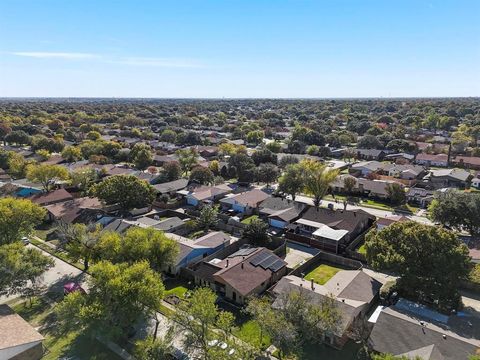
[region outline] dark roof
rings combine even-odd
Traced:
[[[132,226],[132,224],[126,222],[122,219],[114,219],[114,220],[107,224],[103,229],[105,231],[112,231],[120,233],[124,232],[126,230]]]
[[[434,192],[434,191],[421,188],[411,187],[407,193],[407,196],[416,197],[422,197],[433,196]]]
[[[162,194],[180,190],[185,188],[188,184],[188,179],[184,179],[182,178],[180,179],[164,183],[154,185],[153,187],[160,193]]]
[[[337,230],[341,229],[353,232],[361,222],[367,219],[373,220],[376,218],[362,210],[349,211],[337,210],[332,210],[325,208],[318,208],[310,207],[302,216],[302,218],[308,220],[324,224]]]
[[[184,225],[184,221],[177,217],[172,217],[161,221],[157,224],[152,226],[156,229],[166,231],[175,229]]]
[[[382,150],[372,149],[356,149],[357,153],[366,156],[372,156],[377,157],[380,155],[386,153]]]
[[[280,210],[275,212],[268,216],[269,218],[273,218],[278,219],[282,221],[289,222],[296,219],[301,213],[303,211],[297,208],[291,207],[291,208]]]
[[[294,206],[294,202],[291,200],[286,199],[279,197],[270,197],[261,202],[259,206],[259,212],[261,213],[270,215],[277,212],[277,211],[282,210],[288,209]]]
[[[73,197],[69,192],[62,188],[63,189],[59,189],[46,193],[42,193],[34,195],[30,198],[31,201],[39,205],[45,205],[57,203],[64,201],[71,200],[73,199]]]
[[[421,324],[419,318],[406,314],[408,313],[398,311],[395,307],[391,307],[382,310],[378,318],[370,336],[370,343],[375,351],[397,355],[403,354],[429,346],[433,344],[445,360],[464,360],[468,358],[468,355],[474,354],[480,345],[480,341],[470,337],[464,337],[447,329],[447,328],[425,321]]]

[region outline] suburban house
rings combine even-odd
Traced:
[[[429,167],[431,166],[440,167],[448,167],[449,163],[449,158],[447,154],[434,154],[420,153],[416,155],[415,161],[417,164]]]
[[[388,186],[393,183],[396,183],[403,188],[404,186],[403,184],[390,180],[373,180],[361,178],[356,178],[350,175],[345,174],[340,176],[330,185],[334,192],[346,192],[345,183],[345,178],[351,178],[355,180],[355,184],[351,192],[359,194],[363,196],[373,197],[381,199],[385,199],[389,198],[389,194],[387,190]]]
[[[377,219],[376,224],[377,230],[381,230],[386,227],[390,225],[399,222],[407,221],[411,220],[404,216],[392,215],[393,216],[385,217],[380,217]]]
[[[254,209],[257,209],[260,204],[265,200],[271,196],[260,189],[253,189],[252,190],[244,192],[237,194],[228,195],[224,198],[219,201],[221,205],[224,210],[232,209],[234,212],[246,214],[251,214]]]
[[[423,178],[427,180],[429,185],[436,189],[452,187],[457,188],[465,188],[469,182],[473,177],[468,171],[461,169],[440,169],[436,170],[431,170],[429,175]]]
[[[186,188],[188,184],[188,179],[181,178],[181,179],[176,180],[168,182],[158,184],[154,185],[153,186],[159,195],[166,194],[170,195],[171,196],[175,195],[176,192]]]
[[[47,216],[50,221],[62,221],[67,223],[86,222],[90,220],[94,220],[103,213],[103,207],[98,198],[83,197],[76,199],[54,204],[45,207],[48,213]]]
[[[389,164],[384,170],[388,172],[388,176],[398,178],[404,180],[413,180],[418,179],[422,177],[426,174],[425,167],[418,165],[414,165],[404,164],[406,165],[398,164]]]
[[[188,205],[197,206],[204,204],[207,204],[215,202],[232,192],[232,190],[229,186],[225,184],[220,185],[212,186],[202,186],[194,187],[190,190],[186,190],[188,189],[178,191],[177,194],[186,196],[186,201]]]
[[[61,188],[47,193],[39,193],[32,196],[30,200],[40,206],[45,206],[66,201],[73,200],[73,196],[65,189]]]
[[[408,192],[406,194],[406,201],[412,204],[418,205],[423,208],[425,208],[429,206],[432,201],[434,197],[434,192],[435,191],[417,187],[411,187],[413,188],[409,188]]]
[[[170,233],[165,233],[166,236],[176,241],[179,245],[180,251],[177,257],[174,265],[170,266],[167,270],[167,272],[173,275],[177,275],[180,273],[180,269],[194,263],[199,261],[207,256],[212,254],[224,248],[230,244],[231,237],[223,232],[219,231],[214,231],[194,240]]]
[[[368,321],[374,324],[369,340],[369,346],[376,352],[393,354],[395,356],[404,356],[410,359],[417,357],[424,359],[461,360],[468,359],[469,355],[479,354],[480,346],[479,333],[480,325],[478,319],[472,316],[461,317],[457,315],[446,316],[424,306],[400,298],[396,305],[389,307],[378,307]]]
[[[386,154],[385,151],[381,150],[373,149],[356,149],[356,153],[358,158],[360,159],[369,160],[383,160]]]
[[[202,262],[194,269],[195,283],[202,286],[208,286],[225,298],[238,304],[244,304],[247,298],[254,295],[259,295],[270,287],[286,274],[287,270],[287,263],[271,251],[263,247],[249,247],[242,248],[222,259],[216,258]]]
[[[43,347],[42,343],[45,338],[26,321],[12,310],[8,305],[4,304],[0,306],[0,359],[29,360],[40,360],[43,356]]]
[[[375,217],[362,210],[349,211],[347,210],[336,210],[325,208],[317,208],[311,207],[298,219],[291,224],[287,226],[286,238],[295,241],[307,244],[307,245],[336,253],[342,252],[347,245],[362,233],[371,227],[375,220]]]
[[[295,220],[299,217],[306,207],[305,204],[282,198],[278,197],[270,197],[265,200],[259,205],[259,214],[262,218],[266,218],[270,226],[275,228],[282,229],[286,228],[291,222]]]
[[[294,275],[289,275],[282,278],[275,286],[272,291],[276,298],[272,306],[281,309],[286,298],[292,291],[301,292],[308,297],[310,303],[316,304],[320,304],[328,297],[334,297],[336,305],[341,313],[341,320],[337,333],[324,334],[323,342],[340,349],[347,342],[350,330],[357,320],[362,319],[372,306],[382,284],[365,273],[361,270],[342,270],[338,272],[323,285],[319,285],[311,281],[306,280]]]
[[[480,170],[480,157],[457,156],[456,156],[453,160],[453,163],[458,166],[470,169]]]
[[[364,161],[352,165],[350,168],[350,172],[355,173],[360,173],[362,177],[363,176],[366,176],[372,173],[378,172],[384,169],[387,164],[379,162],[380,161]]]

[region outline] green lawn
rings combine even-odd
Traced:
[[[186,287],[182,286],[177,286],[165,291],[164,295],[166,296],[164,297],[171,295],[175,295],[179,297],[180,298],[184,298],[186,293],[188,290]]]
[[[323,285],[339,271],[342,269],[336,267],[325,264],[322,264],[310,272],[305,276],[305,279],[310,281],[312,278],[315,283],[316,283],[320,285]]]
[[[260,348],[264,349],[268,348],[271,344],[271,340],[267,334],[262,334],[262,345],[260,342],[260,328],[257,322],[253,320],[248,320],[240,324],[239,324],[237,328],[234,332],[234,335],[244,341],[256,347],[260,347]]]
[[[45,241],[46,241],[49,234],[54,232],[56,229],[56,227],[51,227],[49,228],[41,228],[35,229],[33,235],[34,235]]]
[[[365,243],[361,245],[357,250],[357,252],[361,254],[366,255]]]
[[[246,225],[250,224],[253,220],[258,219],[258,215],[252,215],[242,220],[241,223]]]
[[[392,210],[392,208],[391,206],[381,202],[375,200],[369,199],[362,199],[362,201],[360,205],[369,207],[382,209],[385,210]]]
[[[47,301],[43,298],[37,298],[30,307],[29,301],[21,301],[11,306],[15,311],[34,327],[45,327],[40,332],[45,338],[43,343],[47,351],[42,359],[47,360],[53,360],[65,357],[77,359],[116,360],[121,358],[107,348],[97,340],[86,334],[82,334],[77,331],[59,332],[55,322],[55,316],[53,310],[56,303]]]

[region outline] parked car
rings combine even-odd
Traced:
[[[70,283],[66,283],[63,288],[64,292],[64,295],[67,295],[76,291],[80,291],[82,294],[86,294],[86,292],[81,286],[81,285],[75,282],[68,282]]]

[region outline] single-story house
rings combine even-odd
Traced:
[[[282,229],[286,228],[291,222],[295,220],[299,217],[306,207],[305,204],[282,198],[278,197],[269,197],[260,204],[258,208],[259,214],[262,217],[267,218],[269,225],[275,228]]]
[[[188,184],[188,179],[181,178],[181,179],[163,183],[153,185],[158,194],[168,194],[172,196],[178,191],[186,188]]]
[[[360,172],[362,176],[366,176],[372,173],[382,171],[388,164],[377,161],[365,161],[354,164],[350,167],[350,171],[356,173]]]
[[[42,343],[44,338],[39,332],[7,305],[5,304],[0,305],[0,359],[29,360],[40,360],[43,356],[43,347]]]
[[[265,200],[271,196],[260,189],[252,189],[252,190],[244,192],[237,194],[228,195],[224,198],[220,200],[223,209],[233,209],[235,212],[240,213],[250,214],[253,209],[257,209],[260,204]]]
[[[399,222],[407,221],[411,220],[404,216],[392,215],[393,216],[385,217],[381,217],[377,219],[376,224],[377,230],[381,230],[386,227],[390,225]]]
[[[210,186],[202,186],[194,187],[190,190],[186,190],[188,189],[178,191],[177,194],[186,196],[186,201],[188,205],[197,206],[204,204],[212,203],[217,201],[233,191],[229,186],[225,184],[220,185]]]
[[[319,285],[311,281],[306,280],[294,275],[290,275],[283,277],[273,289],[272,291],[276,298],[272,306],[275,308],[282,308],[287,297],[292,291],[297,292],[301,292],[308,298],[310,303],[319,305],[329,297],[335,298],[335,304],[341,313],[341,320],[338,328],[336,332],[332,334],[323,334],[323,342],[335,347],[340,348],[346,343],[353,325],[364,317],[373,304],[382,284],[361,270],[342,270],[338,272],[323,285]]]
[[[356,210],[352,211],[346,210],[336,210],[325,208],[317,208],[311,207],[296,220],[291,224],[287,226],[286,239],[309,244],[307,245],[336,253],[342,252],[345,247],[359,235],[371,227],[376,218],[363,210]]]
[[[261,294],[285,275],[287,271],[287,263],[268,249],[261,247],[250,247],[248,248],[242,248],[222,259],[217,258],[199,263],[194,270],[195,284],[203,286],[208,286],[225,298],[239,304],[244,304],[248,297]]]
[[[423,208],[425,208],[429,206],[429,205],[432,201],[434,197],[434,192],[433,190],[423,189],[425,188],[411,187],[413,188],[409,188],[408,192],[406,194],[406,198],[407,202],[414,204],[419,205]]]
[[[95,220],[103,211],[103,207],[98,198],[84,197],[76,199],[54,204],[45,207],[48,213],[47,215],[50,221],[62,221],[68,223],[83,222],[89,220]]]
[[[165,235],[179,243],[180,251],[175,261],[175,264],[170,266],[166,271],[173,275],[179,274],[181,268],[199,261],[207,256],[212,254],[224,248],[230,244],[231,238],[228,234],[220,231],[214,231],[194,240],[170,233],[165,233]]]
[[[434,154],[420,153],[416,155],[415,161],[417,164],[429,167],[431,166],[440,167],[448,167],[449,163],[449,158],[447,154]]]
[[[73,200],[73,196],[65,189],[61,188],[47,193],[41,193],[33,195],[30,200],[40,206],[45,206],[66,201]]]
[[[473,177],[470,172],[462,169],[445,169],[431,170],[429,176],[428,174],[425,178],[431,186],[436,189],[441,188],[446,188],[450,187],[459,188],[465,188],[470,181]]]
[[[386,154],[385,151],[376,149],[356,149],[356,153],[358,158],[360,159],[369,160],[383,160]]]
[[[478,329],[480,328],[479,319],[473,316],[462,316],[456,315],[446,316],[424,306],[400,298],[396,305],[388,307],[379,307],[368,321],[374,324],[368,342],[369,346],[374,352],[387,353],[400,357],[404,356],[410,359],[417,358],[435,360],[466,360],[470,355],[479,354],[480,344]]]
[[[480,170],[480,157],[457,156],[456,156],[453,160],[453,163],[458,166],[470,169]]]

